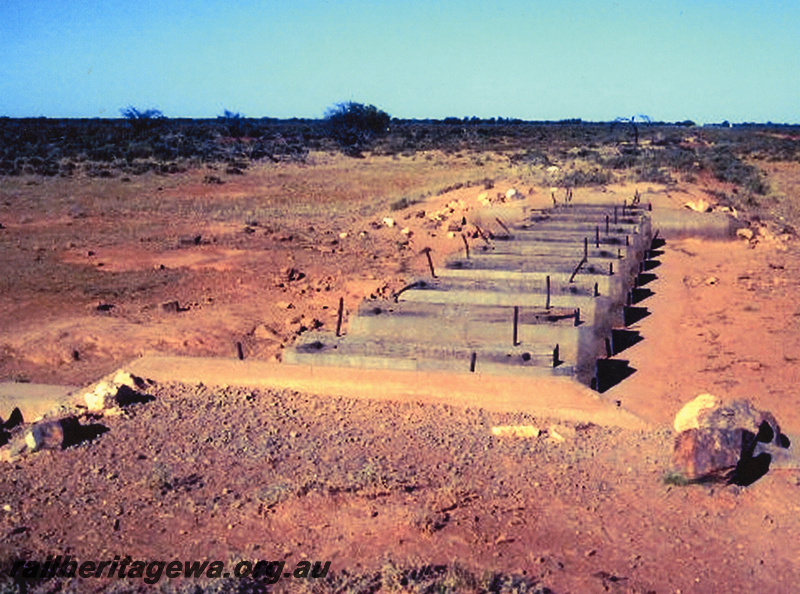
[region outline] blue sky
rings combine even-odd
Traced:
[[[226,108],[251,117],[321,117],[333,103],[350,100],[376,105],[397,118],[481,117],[605,120],[644,114],[656,120],[800,122],[800,1],[763,1],[505,0],[288,0],[282,1],[218,0],[0,0],[0,116],[117,117],[123,107],[158,108],[170,117],[216,117]]]

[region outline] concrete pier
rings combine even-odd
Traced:
[[[505,375],[570,376],[587,385],[596,385],[597,360],[607,356],[614,329],[624,326],[626,301],[653,240],[648,207],[612,205],[573,205],[524,213],[518,221],[507,221],[507,234],[485,240],[472,238],[470,254],[456,253],[437,267],[436,278],[419,278],[391,299],[365,301],[350,321],[344,337],[320,332],[306,334],[284,358],[289,363],[404,370],[472,372]]]

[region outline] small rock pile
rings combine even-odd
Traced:
[[[94,388],[83,395],[87,411],[80,414],[64,414],[62,406],[60,416],[40,419],[26,425],[18,408],[15,410],[7,421],[0,424],[0,461],[13,462],[29,454],[46,449],[64,449],[93,439],[109,430],[106,426],[91,421],[100,416],[115,416],[121,414],[123,408],[132,404],[151,401],[154,397],[138,392],[147,385],[148,381],[120,370],[111,381],[101,381]],[[85,417],[90,422],[82,423],[81,417]]]
[[[739,485],[749,485],[766,473],[774,455],[784,453],[790,446],[789,440],[781,431],[776,419],[771,413],[756,409],[751,403],[741,400],[723,403],[721,399],[711,394],[701,394],[684,406],[675,417],[674,426],[676,434],[673,457],[676,469],[690,482],[724,481]]]

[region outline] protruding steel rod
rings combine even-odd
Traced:
[[[580,324],[580,308],[576,308],[574,312],[574,326],[579,326]]]
[[[604,341],[605,341],[606,354],[607,358],[612,358],[613,354],[611,343],[609,338],[605,337]]]
[[[613,269],[613,262],[609,262],[609,274],[610,276],[614,274]]]
[[[596,248],[600,249],[599,248],[599,236],[600,238],[599,226],[596,226],[596,231],[595,238]]]
[[[568,281],[568,283],[572,283],[574,279],[574,278],[583,265],[587,262],[587,259],[584,255],[584,257],[578,264],[572,273]]]
[[[499,217],[495,217],[495,219],[499,225],[503,228],[509,237],[512,235],[509,229],[503,222]]]
[[[239,360],[243,360],[244,356],[242,344],[241,342],[237,342],[236,344],[237,350],[237,355]]]
[[[548,274],[546,277],[546,309],[549,310],[550,308],[551,286],[551,282],[550,277]]]
[[[552,361],[554,369],[556,367],[557,367],[560,362],[559,350],[559,346],[560,345],[556,344],[553,350],[553,357],[552,355],[553,361]]]
[[[481,238],[482,238],[485,243],[490,246],[492,245],[489,239],[483,231],[479,226],[473,223],[473,225]]]
[[[470,360],[470,372],[475,372],[476,365],[477,353],[476,352],[472,352]]]
[[[594,286],[594,297],[598,297],[599,295],[599,290],[598,283],[595,283]]]
[[[518,338],[519,311],[519,307],[514,305],[513,314],[513,340],[512,345],[516,347],[519,343]]]
[[[405,286],[396,292],[393,296],[395,302],[398,302],[399,296],[406,291],[411,289],[420,288],[425,288],[427,285],[425,281],[415,281]]]
[[[605,218],[605,232],[607,236],[609,233],[609,215],[606,215]]]
[[[337,319],[336,332],[336,337],[341,337],[341,327],[343,318],[344,308],[344,300],[342,296],[339,299]]]
[[[461,235],[465,248],[466,259],[470,259],[470,255],[469,244],[467,239],[465,235],[462,233]]]
[[[614,207],[614,224],[617,225],[618,223],[618,212],[616,204]]]
[[[584,238],[584,260],[587,260],[588,258],[588,238]]]
[[[427,259],[431,273],[432,277],[436,278],[435,270],[434,267],[432,259],[429,251],[426,252]]]
[[[422,252],[426,255],[430,271],[433,278],[437,278],[434,267],[431,255],[430,256],[431,248],[427,247],[422,250]]]

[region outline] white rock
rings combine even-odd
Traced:
[[[140,388],[145,384],[142,379],[125,371],[119,371],[112,380],[114,385],[118,387],[123,385],[128,387],[133,390]]]
[[[25,435],[25,443],[30,451],[37,451],[40,446],[40,441],[37,437],[37,434],[32,431],[28,431]]]
[[[395,220],[389,217],[385,217],[384,219],[383,217],[383,222],[387,227],[391,228],[395,226]]]
[[[553,165],[548,167],[547,167],[546,171],[551,174],[557,173],[559,171],[559,167]]]
[[[555,425],[550,425],[547,431],[548,434],[554,441],[561,442],[568,438],[573,439],[577,436],[576,430],[572,427],[566,425],[559,424]]]
[[[748,228],[741,228],[736,230],[736,235],[739,237],[744,239],[748,241],[752,240],[754,236],[754,232]]]
[[[539,436],[542,432],[537,427],[530,425],[516,425],[514,426],[495,426],[491,428],[492,434],[499,437],[511,437],[534,438]]]
[[[100,382],[95,388],[93,392],[87,392],[84,396],[87,406],[90,411],[99,411],[116,405],[116,398],[118,390],[116,387],[106,382]]]
[[[412,235],[412,232],[410,228],[406,227],[401,230],[401,234],[408,236]]]
[[[26,432],[24,436],[24,441],[29,452],[35,452],[45,448],[53,449],[61,447],[64,441],[64,429],[59,421],[46,421],[32,425]]]
[[[738,213],[735,208],[727,206],[719,206],[714,209],[715,212],[723,212],[729,214],[735,218],[738,219]]]
[[[685,207],[697,212],[703,213],[711,211],[711,206],[705,199],[700,198],[695,201],[687,201],[684,205]]]
[[[339,233],[339,239],[344,239],[348,237],[348,233],[347,232],[343,232]]]
[[[680,433],[686,430],[699,427],[698,417],[701,411],[718,406],[722,401],[715,396],[707,393],[704,393],[699,395],[691,401],[684,405],[676,415],[673,426],[676,432]]]

